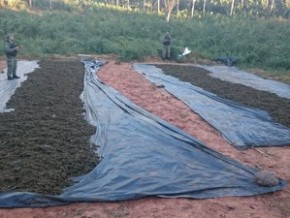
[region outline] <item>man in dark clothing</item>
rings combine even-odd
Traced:
[[[171,37],[168,31],[164,36],[162,40],[163,46],[162,58],[165,59],[170,59],[170,49],[171,41]]]
[[[5,42],[5,51],[7,59],[7,72],[8,80],[18,79],[19,78],[16,74],[17,68],[17,58],[16,60],[17,53],[20,47],[16,45],[15,45],[14,41],[14,37],[10,35],[8,37],[7,35],[7,40]]]

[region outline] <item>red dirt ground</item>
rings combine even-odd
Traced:
[[[6,69],[6,62],[5,61],[1,61],[0,59],[0,73],[4,73],[2,71],[5,67]]]
[[[30,217],[39,218],[83,218],[96,217],[105,218],[109,217],[116,218],[146,218],[150,217],[167,218],[213,218],[217,217],[222,218],[285,218],[290,217],[290,186],[281,191],[269,194],[251,197],[228,197],[222,198],[201,200],[185,199],[171,199],[149,198],[131,201],[126,201],[111,203],[80,203],[57,207],[37,208],[0,209],[0,218]],[[135,73],[130,64],[126,63],[117,64],[113,61],[110,61],[100,69],[98,74],[101,79],[110,86],[114,87],[138,105],[191,134],[198,139],[219,152],[238,160],[246,164],[270,170],[275,172],[277,176],[290,181],[289,167],[290,159],[290,149],[285,147],[283,148],[268,148],[250,149],[242,151],[238,151],[226,142],[219,133],[194,113],[185,105],[163,90],[154,86],[139,74]]]

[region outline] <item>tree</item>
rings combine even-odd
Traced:
[[[179,16],[179,12],[180,0],[177,0],[176,7],[176,12],[177,18]]]
[[[157,0],[157,13],[159,16],[160,12],[160,0]]]
[[[268,8],[267,6],[268,14],[268,18],[271,17],[271,16],[273,12],[274,4],[274,0],[268,0]]]
[[[230,16],[234,15],[233,14],[234,8],[235,0],[231,0],[231,5],[230,12]]]
[[[190,18],[193,18],[193,15],[194,13],[196,0],[191,0],[189,3],[189,10],[188,10],[190,13]]]
[[[206,5],[207,1],[205,0],[203,0],[203,11],[202,9],[203,16],[205,14],[206,10]]]
[[[143,0],[142,9],[143,13],[145,10],[146,0]]]
[[[285,11],[286,6],[284,1],[282,0],[275,0],[275,4],[277,9],[278,16],[281,15],[279,16],[283,16],[283,14]]]
[[[127,10],[131,9],[130,8],[130,0],[127,0]]]
[[[169,22],[171,14],[171,13],[173,9],[177,4],[178,0],[164,0],[164,4],[165,16],[165,21],[168,22]]]

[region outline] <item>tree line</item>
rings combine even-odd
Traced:
[[[247,16],[248,15],[267,18],[279,17],[287,19],[290,19],[290,0],[80,0],[5,0],[0,0],[0,8],[36,9],[47,10],[65,10],[70,11],[77,10],[81,10],[85,12],[88,10],[97,10],[97,7],[102,7],[115,8],[128,11],[137,11],[143,13],[156,13],[159,15],[163,15],[166,22],[168,23],[173,13],[175,17],[195,18],[193,16],[201,16],[206,13],[213,14],[219,14],[225,16],[243,15]]]

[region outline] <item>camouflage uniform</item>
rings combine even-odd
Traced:
[[[165,59],[170,59],[170,51],[171,37],[168,32],[167,32],[163,38],[162,42],[163,44],[163,49],[162,58]]]
[[[9,80],[13,79],[14,78],[20,78],[16,75],[17,67],[17,61],[16,57],[18,48],[14,43],[14,42],[8,39],[11,37],[7,37],[7,40],[5,42],[5,51],[7,59],[7,75]]]

